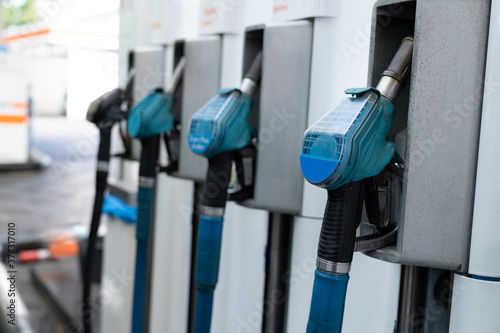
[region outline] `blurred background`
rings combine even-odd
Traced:
[[[33,116],[65,116],[72,120],[80,120],[84,118],[89,101],[106,91],[116,87],[118,80],[118,60],[117,55],[119,32],[119,0],[100,1],[92,0],[88,1],[78,0],[65,1],[51,0],[2,0],[2,46],[1,72],[2,76],[15,76],[20,85],[24,84],[31,96]]]
[[[94,189],[95,157],[98,139],[98,130],[84,119],[90,102],[105,92],[115,88],[118,84],[119,0],[2,0],[0,10],[0,171],[0,236],[4,239],[7,233],[7,225],[14,222],[16,226],[16,243],[20,245],[34,241],[83,236],[90,220]],[[41,289],[32,282],[32,263],[18,264],[17,287],[31,316],[31,321],[37,332],[65,332],[67,328],[52,311]],[[66,263],[73,266],[78,263],[74,260]]]

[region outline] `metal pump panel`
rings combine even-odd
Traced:
[[[389,62],[401,39],[408,34],[413,34],[415,43],[410,84],[395,105],[395,116],[389,137],[396,140],[396,150],[404,160],[403,178],[398,217],[398,237],[397,244],[367,254],[391,262],[412,265],[455,270],[462,272],[467,270],[469,258],[470,231],[471,227],[483,88],[486,59],[487,33],[489,22],[490,0],[457,1],[447,0],[392,1],[382,0],[375,4],[373,17],[368,85],[374,85]]]
[[[179,159],[179,170],[174,175],[178,177],[198,181],[205,181],[208,164],[206,158],[194,154],[189,147],[189,144],[187,140],[191,118],[203,105],[215,95],[220,87],[220,80],[222,49],[221,36],[210,36],[186,41],[182,43],[181,47],[177,48],[174,56],[175,60],[185,55],[186,65],[181,90],[181,104],[182,108],[180,116],[181,128],[181,135]]]
[[[246,35],[243,66],[245,70],[258,51],[262,50],[263,54],[261,85],[255,94],[253,110],[249,118],[249,124],[255,127],[258,133],[255,177],[254,198],[243,202],[245,206],[289,214],[300,214],[302,205],[303,181],[298,154],[301,148],[304,132],[307,128],[307,117],[309,102],[309,86],[312,54],[313,22],[308,20],[272,24],[247,29]]]
[[[159,87],[163,87],[165,80],[165,65],[166,49],[162,46],[142,46],[135,49],[133,57],[134,61],[135,74],[134,83],[132,91],[132,106],[134,106],[144,99],[151,91],[151,90]],[[141,152],[141,146],[139,140],[132,139],[131,147],[133,157],[138,160]]]

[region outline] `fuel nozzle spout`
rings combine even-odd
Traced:
[[[174,94],[183,76],[186,62],[184,55],[178,62],[174,69],[174,72],[172,77],[166,90],[167,93]]]
[[[404,38],[398,50],[392,60],[388,68],[384,71],[380,80],[376,88],[380,91],[381,95],[386,98],[394,104],[402,90],[406,85],[411,69],[414,40],[412,36],[409,36]]]
[[[260,82],[262,65],[262,51],[259,51],[251,65],[247,73],[246,73],[242,82],[240,90],[245,93],[249,96],[253,96],[254,93],[258,86]]]

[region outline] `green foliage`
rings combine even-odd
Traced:
[[[24,1],[20,0],[15,1],[3,0],[2,3],[2,19],[4,27],[8,27],[12,25],[21,25],[38,21],[40,18],[36,4],[36,0],[28,0]]]

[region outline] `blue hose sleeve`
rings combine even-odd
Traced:
[[[153,200],[154,196],[154,188],[139,187],[138,192],[138,201],[137,218],[136,235],[137,241],[136,260],[134,285],[133,308],[132,333],[143,333],[144,308],[146,277],[147,273],[148,255]]]
[[[198,237],[196,264],[196,273],[195,278],[197,289],[202,291],[211,292],[214,290],[218,279],[218,274],[220,255],[222,233],[223,221],[222,217],[217,218],[201,216]]]
[[[150,237],[150,233],[152,212],[152,207],[154,196],[154,188],[139,187],[137,201],[138,199],[137,217],[137,221],[136,234],[137,240],[143,240],[147,241]]]
[[[147,266],[148,242],[144,240],[138,240],[137,245],[136,259],[133,300],[132,333],[142,333],[143,329],[144,310],[145,290]]]
[[[196,305],[196,309],[195,326],[194,333],[209,333],[211,324],[211,318],[213,302],[213,298],[214,292],[207,292],[199,290],[197,292]]]
[[[217,218],[201,216],[198,237],[195,278],[197,291],[196,309],[194,333],[209,333],[210,329],[213,300],[213,295],[218,278],[223,221],[222,217]]]
[[[342,323],[345,304],[345,300],[349,275],[335,275],[316,270],[308,324],[307,327],[307,333],[340,333],[342,329]]]

